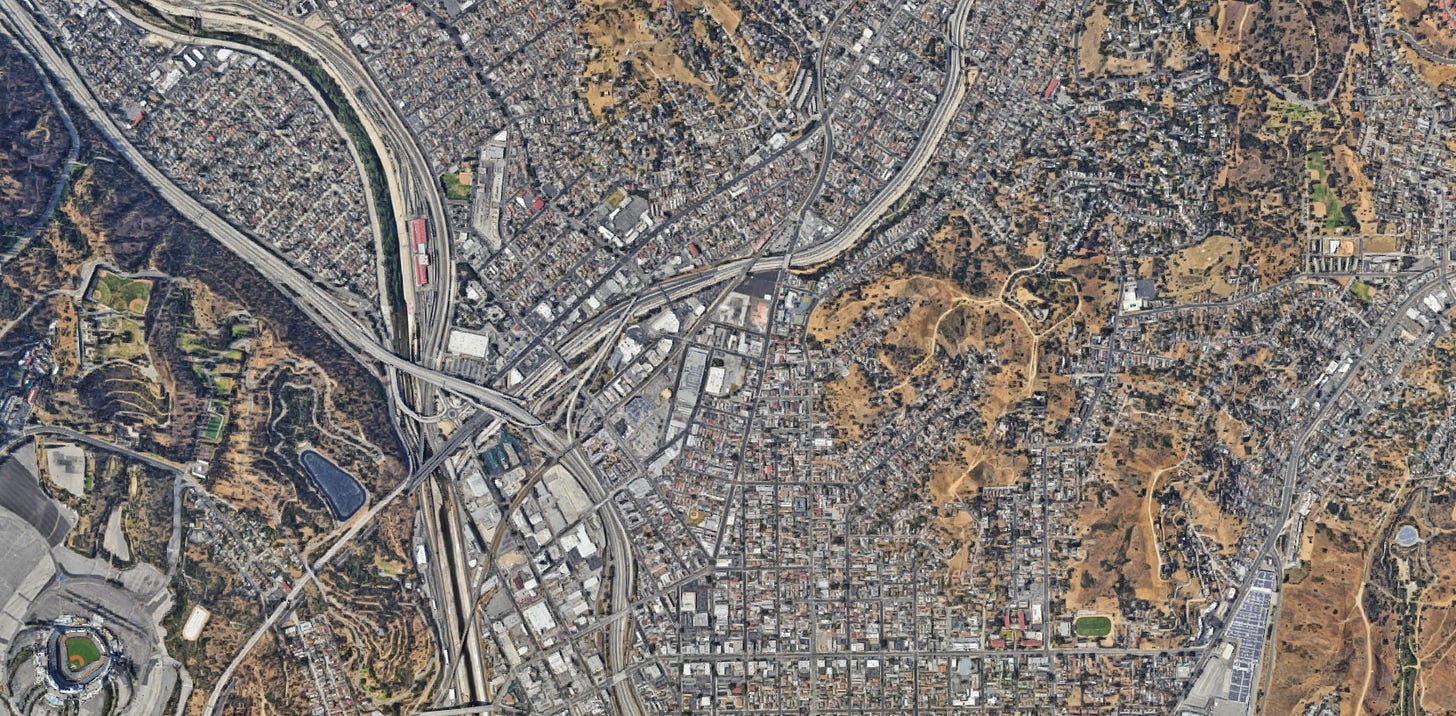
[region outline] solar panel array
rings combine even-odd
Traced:
[[[1227,633],[1229,637],[1237,640],[1238,647],[1234,660],[1228,698],[1239,703],[1249,704],[1260,667],[1272,601],[1272,591],[1276,585],[1274,572],[1262,569],[1256,574],[1251,587],[1231,622]]]
[[[1260,570],[1255,576],[1252,586],[1253,589],[1263,589],[1272,592],[1276,584],[1274,571],[1266,570]]]

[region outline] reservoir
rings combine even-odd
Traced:
[[[1398,529],[1395,539],[1396,543],[1400,546],[1407,547],[1414,545],[1417,541],[1419,536],[1417,529],[1411,525],[1405,525]]]
[[[314,483],[321,491],[336,519],[345,520],[352,516],[365,502],[365,492],[358,480],[351,475],[317,452],[311,449],[301,452],[300,459],[305,469]]]

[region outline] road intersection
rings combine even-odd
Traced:
[[[503,703],[511,691],[491,682],[498,675],[511,682],[552,658],[574,659],[588,665],[587,652],[597,661],[582,670],[591,693],[573,692],[565,701],[570,707],[598,698],[608,701],[612,712],[633,715],[656,712],[659,704],[647,703],[637,677],[647,668],[680,674],[686,684],[686,659],[655,652],[643,625],[649,623],[648,608],[662,607],[667,621],[688,622],[709,616],[706,611],[682,604],[644,602],[665,587],[680,589],[676,597],[686,600],[693,589],[693,600],[716,600],[711,593],[718,572],[735,572],[745,576],[767,568],[755,556],[753,565],[736,565],[718,554],[736,520],[759,520],[761,513],[747,507],[758,489],[770,515],[783,508],[779,521],[766,529],[777,539],[789,515],[815,511],[810,494],[823,487],[808,477],[780,476],[779,468],[789,463],[767,464],[762,451],[783,446],[776,444],[789,430],[751,439],[753,426],[771,417],[775,426],[813,412],[824,395],[793,380],[818,380],[836,368],[849,368],[847,362],[831,367],[793,363],[785,354],[800,355],[795,346],[779,344],[775,327],[783,327],[769,289],[753,296],[765,299],[766,329],[735,334],[726,298],[746,281],[764,284],[776,278],[775,291],[799,279],[790,272],[808,274],[808,269],[825,268],[864,241],[926,178],[927,169],[938,156],[945,156],[945,136],[951,134],[952,121],[962,114],[970,88],[967,29],[971,22],[971,0],[959,0],[935,10],[935,38],[920,47],[939,64],[935,85],[910,90],[923,107],[913,127],[903,133],[911,138],[876,174],[875,191],[867,191],[839,217],[848,217],[818,242],[798,247],[798,240],[788,240],[789,250],[767,250],[765,238],[748,255],[736,248],[727,257],[696,262],[690,270],[679,274],[661,268],[656,275],[673,274],[622,297],[620,291],[602,291],[604,306],[594,302],[593,310],[572,328],[592,292],[565,294],[552,310],[541,310],[553,330],[515,329],[535,332],[502,353],[507,376],[516,364],[537,365],[526,374],[500,380],[469,380],[446,369],[443,356],[456,312],[455,260],[448,230],[449,210],[460,211],[460,204],[445,204],[438,179],[444,167],[434,166],[422,150],[401,103],[392,101],[376,77],[375,59],[356,51],[342,29],[309,27],[292,13],[256,0],[205,1],[186,5],[184,0],[104,0],[116,13],[173,42],[256,53],[309,84],[310,77],[266,51],[268,47],[297,60],[294,50],[316,64],[328,81],[315,80],[314,99],[320,99],[325,88],[331,102],[342,98],[360,119],[368,147],[355,147],[379,157],[384,175],[370,180],[381,180],[392,205],[392,215],[373,212],[374,220],[393,224],[389,230],[376,226],[376,236],[407,236],[406,225],[417,217],[430,227],[432,282],[417,286],[407,275],[401,279],[406,306],[390,306],[387,291],[381,291],[381,306],[364,306],[306,276],[278,253],[273,252],[222,217],[215,209],[184,191],[132,143],[132,134],[116,122],[114,110],[98,100],[72,59],[33,14],[25,0],[0,0],[4,26],[54,74],[56,83],[82,108],[114,148],[175,208],[225,247],[253,266],[355,358],[384,378],[391,417],[411,467],[408,475],[375,499],[370,508],[336,528],[306,553],[317,555],[306,564],[306,572],[234,656],[208,697],[205,715],[213,716],[224,710],[237,671],[271,632],[299,607],[320,570],[331,569],[337,558],[356,545],[377,517],[401,499],[417,498],[424,513],[417,532],[421,554],[431,553],[435,564],[425,569],[425,557],[417,557],[428,595],[446,603],[443,608],[431,608],[443,648],[444,684],[460,693],[436,697],[434,714],[511,712]],[[942,661],[942,667],[966,668],[968,659],[1085,657],[1091,659],[1147,658],[1165,664],[1168,659],[1185,659],[1185,664],[1201,656],[1200,667],[1207,665],[1216,644],[1226,636],[1227,626],[1213,630],[1213,639],[1184,649],[1101,648],[1078,640],[1070,631],[1073,617],[1062,614],[1065,633],[1059,647],[1048,636],[1055,609],[1050,586],[1058,579],[1049,551],[1054,538],[1039,533],[1040,545],[1021,554],[1035,554],[1039,581],[1026,580],[1027,591],[1015,603],[1022,606],[998,617],[986,612],[980,616],[993,625],[999,617],[1006,628],[986,632],[1007,648],[991,648],[980,640],[962,639],[963,650],[917,643],[919,626],[910,626],[909,648],[896,651],[877,636],[869,647],[852,653],[857,665],[882,660]],[[808,157],[817,142],[822,146],[816,157],[794,165],[808,193],[793,192],[786,211],[777,211],[769,231],[757,227],[754,236],[781,238],[808,218],[828,190],[828,165],[836,154],[844,154],[836,145],[843,126],[832,122],[862,97],[843,87],[842,95],[826,100],[824,65],[830,48],[816,41],[811,56],[815,67],[805,68],[801,81],[812,81],[819,112],[792,138],[723,174],[714,191],[692,195],[686,204],[674,204],[672,214],[630,239],[623,252],[610,252],[613,267],[627,264],[638,247],[693,222],[683,220],[699,207],[709,207],[714,198],[756,178],[761,168],[778,163],[780,157]],[[514,660],[528,651],[507,654],[508,674],[488,674],[482,664],[489,640],[481,638],[489,628],[497,633],[514,628],[491,622],[478,613],[483,594],[498,595],[507,570],[495,564],[507,552],[525,562],[512,567],[517,578],[506,590],[529,592],[544,574],[564,561],[576,565],[587,562],[593,585],[571,595],[589,595],[572,617],[562,618],[561,598],[543,589],[538,602],[567,637],[592,641],[591,651],[578,651],[573,644],[553,652],[537,635],[546,631],[533,625],[524,639],[533,640],[538,653]],[[729,426],[711,436],[726,445],[738,445],[725,464],[714,464],[702,472],[716,479],[708,488],[722,488],[728,527],[703,527],[702,517],[710,510],[693,507],[693,499],[713,491],[699,486],[665,486],[679,476],[644,486],[634,476],[658,476],[683,446],[704,438],[694,430],[707,423],[687,421],[688,430],[666,428],[664,441],[643,454],[614,460],[599,445],[625,441],[638,418],[632,418],[628,406],[649,390],[671,409],[686,405],[695,420],[706,417]],[[1402,314],[1443,284],[1444,274],[1422,277],[1406,285],[1421,284],[1374,329],[1351,369],[1324,392],[1325,403],[1313,410],[1310,421],[1297,426],[1280,474],[1284,489],[1278,494],[1277,516],[1287,525],[1295,505],[1300,463],[1356,374],[1389,339]],[[1247,294],[1222,303],[1209,301],[1146,310],[1113,310],[1108,324],[1111,343],[1093,343],[1106,351],[1077,366],[1077,375],[1097,381],[1088,389],[1091,403],[1078,397],[1076,436],[1062,447],[1096,448],[1096,437],[1086,438],[1083,431],[1118,389],[1114,353],[1128,328],[1175,318],[1179,312],[1259,303],[1265,294]],[[693,667],[705,668],[711,686],[732,675],[732,669],[742,667],[746,673],[754,661],[789,662],[806,655],[811,660],[829,658],[843,636],[843,652],[849,652],[850,637],[820,632],[820,623],[809,624],[807,637],[786,621],[777,639],[800,639],[803,645],[790,653],[698,652]],[[593,396],[597,386],[619,375],[619,368],[631,363],[612,351],[634,344],[622,338],[629,324],[660,311],[689,304],[689,309],[677,310],[670,331],[649,333],[646,343],[661,354],[660,364],[632,364],[651,379],[606,396]],[[770,404],[749,399],[741,408],[697,398],[699,383],[674,380],[670,367],[689,364],[688,351],[700,351],[702,373],[724,375],[741,359],[750,359],[747,394],[772,393],[787,385],[773,400],[783,401]],[[552,491],[541,484],[549,481],[546,471],[564,472],[579,485],[580,501],[590,505],[548,529],[538,524],[542,515],[529,513],[523,505]],[[511,439],[524,439],[545,464],[485,470],[485,451],[505,450],[505,439],[491,439],[510,430]],[[666,548],[668,569],[657,569],[647,558],[652,547],[638,547],[645,533],[659,527],[654,520],[675,528],[679,521],[688,535],[674,546],[683,546],[679,553]],[[819,426],[804,428],[800,445],[810,455],[804,463],[823,468],[817,463],[835,451],[854,450],[835,443],[842,435],[815,431]],[[805,604],[826,614],[842,606],[848,612],[856,597],[827,597],[842,588],[838,581],[803,586],[821,593],[805,597]],[[888,460],[868,461],[867,465],[884,467],[895,458],[922,452],[926,441],[914,442],[913,428],[905,436],[887,433],[881,447],[890,454]],[[1047,618],[1031,617],[1046,628],[1038,637],[1008,636],[1015,611],[1038,611]],[[879,497],[877,487],[860,477],[843,483],[852,494],[847,509],[870,505]],[[809,563],[790,566],[809,574],[821,556],[819,543],[797,546],[787,559]],[[1276,557],[1284,527],[1268,531],[1254,562],[1266,567]],[[567,532],[581,528],[580,539],[592,547],[581,558],[560,556]],[[1239,572],[1240,579],[1224,579],[1239,595],[1223,606],[1239,610],[1256,572]],[[768,608],[750,603],[747,590],[735,597],[731,609],[760,617]],[[1032,492],[1015,499],[1046,499],[1054,490],[1046,469]],[[1047,269],[1048,260],[1011,272],[1004,288]],[[380,244],[380,257],[397,252],[401,263],[412,262],[410,243]],[[850,62],[857,73],[878,60],[878,40],[869,44],[869,52]],[[532,546],[501,550],[502,535],[539,537]],[[859,605],[884,619],[885,595],[861,595],[866,605]],[[907,553],[931,553],[947,561],[952,550],[920,543],[907,547]],[[770,366],[793,378],[777,388],[763,379]],[[378,311],[402,310],[408,319],[399,323],[381,320]],[[963,204],[976,209],[989,225],[993,218],[974,195]],[[648,498],[677,489],[677,502],[648,502]],[[717,331],[725,338],[717,346],[696,339]],[[515,616],[525,618],[526,601],[509,602]],[[741,616],[733,611],[712,611],[715,622]],[[471,488],[474,496],[466,496],[467,475],[488,488]],[[974,373],[981,369],[967,361],[963,378],[978,380]],[[846,527],[844,534],[815,534],[840,539],[839,547],[854,534]],[[778,611],[783,594],[760,598]],[[936,402],[938,397],[926,393],[916,398],[917,405]],[[937,416],[952,415],[951,406],[936,403]],[[1036,449],[1046,446],[1045,434],[1029,438]],[[742,555],[755,536],[742,537],[737,547]],[[920,556],[910,561],[910,572],[919,577]],[[1029,385],[1038,377],[1037,362],[1032,358]],[[1051,81],[1041,99],[1051,98],[1058,80]],[[909,591],[911,605],[922,604],[922,595]],[[194,23],[194,36],[179,30],[186,22]],[[678,331],[677,318],[693,324],[685,332]],[[479,586],[498,575],[502,580],[490,588]],[[1293,286],[1293,280],[1279,283],[1263,291]],[[1123,255],[1114,236],[1111,255]],[[920,667],[910,667],[912,680],[919,680]],[[832,30],[846,14],[826,22]],[[1044,517],[1045,502],[1038,502],[1036,514]],[[547,360],[527,363],[527,359],[546,354]],[[478,527],[495,519],[498,529]],[[1024,520],[1023,512],[1010,509],[1016,520]],[[697,394],[691,401],[681,399],[681,393]],[[600,369],[612,357],[612,371]],[[906,9],[891,9],[891,20]],[[505,504],[503,516],[491,510]],[[766,194],[789,184],[785,179]],[[849,571],[849,549],[842,550]],[[613,278],[594,278],[600,286]],[[725,391],[709,390],[717,400]],[[554,509],[556,495],[546,495]],[[1398,274],[1409,280],[1415,271]],[[682,319],[695,310],[697,319]],[[863,38],[875,35],[865,27]],[[655,464],[654,472],[648,472],[646,464]],[[747,620],[739,626],[748,634]],[[529,531],[523,521],[534,520]],[[890,504],[875,508],[900,509]]]

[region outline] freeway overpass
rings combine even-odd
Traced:
[[[328,33],[312,32],[287,15],[259,3],[236,0],[202,3],[194,8],[174,4],[169,0],[144,0],[159,11],[181,16],[196,16],[224,30],[276,37],[311,54],[330,72],[368,125],[372,140],[391,151],[381,152],[381,160],[400,162],[390,188],[395,198],[401,229],[408,213],[420,208],[430,217],[440,265],[450,265],[449,244],[441,201],[429,163],[422,155],[408,129],[388,102],[372,101],[367,95],[386,97],[351,51]],[[932,160],[967,91],[961,42],[971,0],[960,0],[948,20],[948,63],[945,84],[924,131],[896,176],[843,228],[823,243],[796,250],[789,258],[791,268],[807,268],[830,261],[851,248],[910,187]],[[670,302],[746,273],[780,268],[783,256],[767,256],[756,259],[740,259],[697,273],[666,280],[658,289],[616,306],[573,331],[558,351],[568,360],[580,356],[606,334],[626,309],[643,316]],[[417,327],[420,338],[415,357],[430,369],[437,367],[448,329],[449,309],[454,294],[448,285],[439,285],[430,315]],[[412,370],[376,354],[376,358],[428,383],[474,398],[484,407],[523,425],[534,425],[522,415],[503,407],[501,393],[456,380],[447,386],[443,374]],[[454,280],[450,271],[436,272],[442,281]]]
[[[427,368],[398,355],[379,343],[374,333],[341,306],[328,292],[180,188],[139,150],[103,108],[68,59],[53,46],[18,0],[0,0],[11,27],[23,42],[52,73],[58,84],[76,101],[106,138],[173,207],[220,242],[223,246],[255,267],[267,280],[283,288],[300,308],[342,344],[429,384],[468,397],[485,410],[509,422],[532,428],[542,423],[519,400],[505,393]],[[221,41],[196,41],[201,44],[210,44],[257,53],[250,48]]]
[[[276,39],[311,56],[331,77],[359,117],[383,164],[394,208],[399,245],[380,249],[397,252],[406,267],[412,259],[413,250],[408,240],[407,221],[416,216],[428,217],[431,234],[430,246],[441,266],[452,266],[445,211],[436,174],[395,106],[343,40],[333,31],[308,28],[286,13],[261,2],[223,0],[182,5],[166,0],[140,0],[158,12],[202,21],[209,30],[238,33],[264,40]],[[410,324],[419,337],[415,354],[426,366],[437,367],[448,329],[449,308],[454,296],[453,271],[437,271],[429,290],[437,300],[429,302],[430,315],[422,317],[410,314]],[[411,279],[404,277],[405,293],[414,297],[417,309],[421,302]]]
[[[500,713],[507,714],[520,714],[524,712],[509,706],[492,704],[475,704],[457,707],[418,712],[415,716],[468,716],[476,714]]]
[[[460,426],[444,444],[439,447],[429,459],[418,467],[405,482],[407,492],[413,492],[426,479],[442,466],[447,459],[478,434],[489,431],[490,426],[499,419],[487,412],[482,411],[477,413]]]
[[[892,180],[878,192],[869,203],[858,211],[849,223],[825,242],[794,251],[790,259],[791,268],[805,268],[825,263],[832,260],[853,246],[910,187],[932,160],[967,91],[962,44],[966,21],[973,0],[959,0],[948,19],[948,62],[944,87],[927,123],[910,154]]]
[[[799,269],[813,267],[833,260],[854,246],[894,202],[904,194],[931,162],[967,92],[962,41],[972,0],[959,0],[948,21],[949,50],[945,85],[922,134],[901,168],[886,186],[841,229],[824,242],[795,250],[788,257],[789,267]],[[634,316],[648,314],[675,300],[679,300],[718,283],[754,272],[776,270],[783,266],[785,256],[771,255],[757,258],[737,259],[697,272],[677,276],[664,281],[652,291],[613,306],[573,331],[558,349],[567,361],[581,355],[604,336],[622,317],[623,312],[630,310]],[[822,183],[822,174],[816,181]]]
[[[435,367],[447,322],[450,291],[442,285],[444,300],[433,304],[416,349],[424,365],[393,353],[322,289],[174,185],[142,155],[96,101],[69,62],[51,47],[17,0],[0,0],[1,6],[38,52],[47,52],[46,61],[113,144],[153,183],[170,203],[293,295],[296,303],[344,345],[425,383],[472,398],[484,409],[399,488],[355,523],[316,564],[321,567],[390,501],[412,489],[489,421],[496,418],[531,428],[538,442],[560,455],[562,464],[580,480],[594,501],[604,500],[607,494],[585,454],[547,426],[515,397],[441,373]],[[961,0],[951,19],[951,61],[945,88],[925,132],[895,178],[843,229],[827,242],[792,254],[789,266],[815,266],[849,249],[909,187],[929,163],[965,93],[959,41],[969,0]],[[365,124],[377,146],[385,147],[381,161],[401,161],[390,187],[398,211],[413,213],[417,209],[432,215],[437,237],[443,239],[444,220],[432,171],[413,145],[410,134],[389,111]],[[355,88],[374,86],[350,51],[290,27],[291,19],[271,17],[271,11],[245,4],[221,3],[207,7],[234,7],[263,19],[256,20],[208,11],[204,17],[274,36],[312,53],[348,93],[363,117],[387,102],[365,102]],[[655,292],[615,307],[576,332],[566,348],[578,354],[594,345],[625,315],[653,311],[671,301],[756,270],[782,269],[785,256],[741,259],[666,282]],[[606,531],[613,613],[626,612],[635,576],[630,539],[614,510],[601,512]],[[626,674],[631,620],[618,618],[611,623],[607,652],[609,672]],[[644,713],[631,679],[613,679],[612,698],[621,713]],[[284,614],[292,599],[281,606],[244,647],[218,683],[221,687],[266,629]],[[208,713],[215,712],[223,688],[218,688],[208,701]],[[193,39],[192,43],[225,46],[231,43]],[[449,265],[447,241],[441,262]],[[159,7],[175,7],[156,0]],[[301,583],[295,593],[304,594]]]

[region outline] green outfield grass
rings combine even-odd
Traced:
[[[108,272],[102,271],[97,277],[92,295],[93,299],[99,303],[117,311],[124,311],[140,315],[144,314],[149,301],[152,287],[152,281],[131,279]]]
[[[101,658],[101,653],[92,639],[84,636],[77,637],[67,637],[64,642],[64,649],[68,669],[72,672],[80,671]]]

